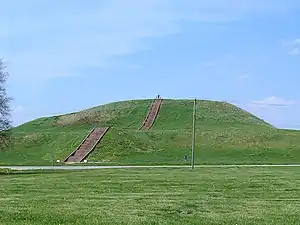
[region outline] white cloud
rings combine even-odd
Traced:
[[[25,109],[22,105],[18,105],[18,106],[12,108],[12,113],[14,114],[18,113],[22,113],[26,110]]]
[[[204,63],[205,68],[206,67],[210,67],[214,65],[215,65],[215,63],[211,61],[209,62]]]
[[[300,38],[298,38],[294,40],[295,45],[296,44],[300,44]]]
[[[296,38],[296,39],[285,41],[283,41],[283,43],[289,50],[288,49],[288,54],[293,55],[299,55],[300,53],[300,38]]]
[[[300,109],[298,105],[297,104],[291,105],[287,104],[283,108],[282,105],[265,105],[249,104],[247,105],[239,105],[239,106],[252,113],[263,119],[278,128],[299,129],[300,129],[300,122],[299,117]]]
[[[273,96],[269,97],[268,97],[261,100],[256,100],[251,102],[250,105],[258,105],[265,106],[263,105],[275,106],[290,106],[296,104],[296,102],[292,100],[288,100],[281,98]]]
[[[13,126],[17,126],[24,123],[25,122],[30,121],[41,116],[38,112],[39,111],[32,111],[25,107],[21,105],[16,105],[18,106],[12,107],[12,110],[11,114],[13,122]]]
[[[259,117],[263,119],[278,128],[296,129],[300,129],[300,119],[299,121],[300,106],[298,101],[284,99],[279,97],[271,96],[272,97],[267,97],[261,100],[256,100],[249,103],[236,102],[232,104],[234,104]]]
[[[225,57],[225,60],[230,61],[232,61],[236,59],[236,56],[235,55],[230,53],[231,54],[227,54]]]
[[[243,81],[249,79],[249,75],[245,74],[243,75],[241,75],[236,78],[237,81]]]
[[[294,55],[299,55],[300,53],[300,48],[297,47],[295,48],[291,51],[290,50],[289,54]]]
[[[32,80],[36,82],[41,82],[55,77],[80,75],[78,69],[93,67],[100,68],[108,66],[108,62],[121,56],[128,55],[141,51],[147,50],[148,46],[144,41],[146,39],[163,37],[181,32],[180,22],[190,20],[201,22],[215,22],[220,23],[240,19],[257,14],[285,12],[300,5],[298,0],[280,0],[276,1],[266,0],[213,0],[209,1],[157,0],[110,0],[106,2],[94,1],[88,4],[68,0],[64,1],[52,0],[43,1],[31,0],[26,1],[13,0],[4,2],[2,6],[3,12],[0,16],[0,30],[7,30],[9,34],[1,35],[9,40],[13,40],[14,45],[8,45],[15,48],[6,50],[7,46],[0,45],[4,49],[3,53],[10,66],[11,79],[17,80],[21,82]]]

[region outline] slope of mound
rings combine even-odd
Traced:
[[[213,101],[208,101],[202,100],[197,102],[197,109],[196,120],[197,128],[202,129],[204,128],[207,129],[218,127],[239,127],[247,125],[258,125],[271,128],[272,126],[264,121],[253,115],[235,106],[228,103]],[[165,130],[192,129],[192,122],[193,108],[194,100],[164,100],[163,105],[159,113],[159,117],[153,127],[158,130]]]
[[[297,163],[300,156],[300,150],[299,146],[300,142],[300,132],[271,129],[263,129],[253,126],[250,130],[249,127],[243,128],[229,127],[225,129],[221,129],[200,131],[196,133],[196,148],[195,158],[196,164],[274,164]],[[150,132],[142,132],[112,129],[103,140],[102,145],[93,152],[89,158],[90,161],[105,164],[119,164],[123,165],[130,164],[130,165],[137,164],[143,165],[148,164],[190,164],[190,162],[184,162],[184,153],[191,157],[191,146],[192,134],[188,131],[184,131],[154,130]]]
[[[77,128],[75,129],[88,128],[95,126],[104,126],[124,128],[137,129],[141,124],[144,119],[152,100],[133,100],[129,101],[124,101],[111,103],[81,111],[68,114],[38,119],[24,124],[14,129],[19,132],[22,131],[33,131],[57,128],[65,127],[64,128],[73,130],[75,126]]]
[[[196,154],[195,156],[196,164],[273,164],[298,163],[300,155],[300,132],[271,129],[262,129],[254,126],[250,129],[246,128],[232,128],[208,130],[202,131],[198,130],[196,136]],[[188,164],[191,162],[184,162],[183,158],[184,154],[191,155],[191,132],[187,131],[155,130],[147,132],[141,132],[134,130],[112,128],[93,152],[88,159],[91,162],[95,162],[103,164],[114,165],[138,164],[142,165],[151,164]],[[23,135],[20,134],[16,135],[16,143],[12,150],[0,152],[0,164],[5,165],[50,165],[52,158],[52,151],[55,159],[63,159],[74,150],[88,132],[88,128],[74,131],[67,131],[63,128],[54,131],[34,132]]]
[[[4,152],[0,152],[1,164],[16,164],[20,165],[31,164],[43,165],[51,163],[53,153],[55,159],[63,159],[71,153],[94,126],[108,126],[112,127],[88,159],[90,161],[106,164],[181,164],[190,163],[182,161],[185,153],[190,156],[193,104],[193,100],[164,100],[161,109],[152,129],[145,132],[137,131],[148,112],[152,100],[138,100],[134,101],[126,101],[113,103],[70,114],[38,119],[22,125],[14,129],[15,144],[13,149]],[[262,120],[230,104],[212,101],[199,101],[197,106],[196,163],[215,164],[249,164],[272,163],[296,163],[300,155],[300,133],[296,131],[277,130]]]
[[[73,113],[38,119],[19,126],[15,130],[19,132],[22,131],[32,131],[49,129],[53,129],[59,127],[63,127],[71,129],[77,128],[87,128],[95,126],[105,126],[130,129],[138,129],[145,117],[153,100],[132,100],[112,103]],[[233,105],[224,102],[208,101],[198,101],[197,106],[197,124],[200,128],[204,127],[219,126],[217,127],[226,126],[261,125],[266,127],[270,127],[272,126],[253,115]],[[166,99],[163,102],[158,118],[154,124],[153,128],[157,130],[167,130],[192,129],[193,100],[172,100]]]

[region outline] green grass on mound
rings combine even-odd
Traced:
[[[197,136],[195,161],[199,164],[270,164],[293,163],[298,163],[300,155],[299,146],[299,136],[298,132],[288,132],[279,130],[271,131],[273,130],[253,129],[252,130],[246,129],[229,128],[227,129],[198,131]],[[131,132],[120,130],[111,130],[88,160],[110,164],[186,164],[183,160],[184,153],[190,155],[191,143],[191,132],[163,131],[156,131],[140,133],[141,132]]]
[[[206,101],[202,100],[197,102],[197,112],[196,116],[197,122],[197,126],[201,129],[215,129],[215,127],[237,127],[253,125],[269,128],[273,127],[264,121],[253,115],[237,107],[227,103],[212,101]],[[155,123],[153,128],[157,130],[169,130],[192,129],[192,124],[193,106],[194,102],[190,100],[164,100],[157,120]]]
[[[94,126],[108,126],[112,127],[93,153],[89,157],[89,161],[107,164],[186,164],[183,160],[184,153],[190,156],[192,125],[193,101],[189,100],[164,100],[158,117],[150,131],[137,131],[148,112],[152,100],[137,100],[135,101],[119,102],[97,107],[76,113],[46,118],[41,118],[25,124],[14,129],[15,144],[13,149],[0,153],[0,164],[15,164],[22,165],[37,164],[42,165],[51,164],[52,152],[54,152],[55,159],[63,159],[71,153]],[[300,158],[300,132],[276,129],[262,120],[230,104],[211,101],[199,101],[197,109],[196,154],[196,164],[225,164],[298,163]]]
[[[130,129],[138,129],[142,122],[149,109],[152,100],[137,100],[133,101],[128,101],[112,103],[78,112],[46,118],[41,118],[24,124],[15,129],[18,132],[26,132],[24,133],[35,131],[56,130],[63,127],[66,131],[71,130],[77,130],[86,128],[90,128],[96,126],[103,126],[116,127]]]
[[[193,171],[186,169],[150,169],[100,170],[68,172],[64,171],[53,173],[49,171],[43,172],[24,172],[6,175],[0,173],[0,205],[0,223],[8,225],[51,225],[55,224],[68,225],[102,224],[107,225],[151,225],[155,224],[176,225],[196,225],[200,224],[211,225],[215,224],[226,225],[231,224],[278,225],[288,224],[295,225],[300,223],[300,210],[299,205],[300,187],[300,172],[298,168],[200,168]]]

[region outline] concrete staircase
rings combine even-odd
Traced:
[[[159,98],[158,98],[154,100],[152,104],[148,114],[142,125],[139,129],[140,130],[148,130],[152,127],[155,120],[156,119],[162,104],[163,99]]]
[[[100,127],[96,128],[96,127],[91,130],[91,131],[85,138],[81,143],[64,161],[65,162],[81,162],[88,157],[88,156],[95,148],[109,129],[109,127]]]

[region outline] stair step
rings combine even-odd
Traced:
[[[142,129],[150,129],[154,122],[154,121],[158,114],[160,107],[162,103],[162,99],[156,99],[151,106],[150,110],[141,128],[140,127],[140,131]]]
[[[88,136],[72,155],[68,157],[65,161],[66,162],[79,162],[83,160],[86,156],[92,149],[94,145],[98,142],[99,139],[105,135],[109,128],[95,128]]]

